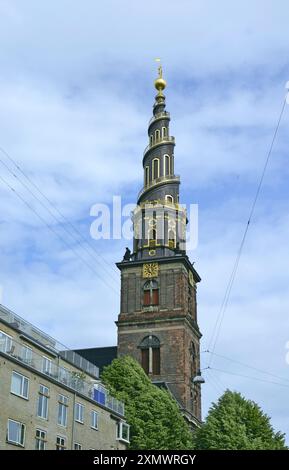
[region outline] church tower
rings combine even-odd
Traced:
[[[169,133],[170,114],[166,110],[166,104],[163,90],[167,86],[159,66],[159,75],[155,82],[157,92],[153,109],[153,115],[148,124],[148,134],[149,142],[143,153],[144,186],[139,193],[136,207],[133,213],[134,241],[132,253],[128,248],[122,261],[116,264],[121,272],[121,301],[120,312],[117,323],[118,331],[118,355],[131,355],[140,363],[152,381],[157,385],[166,387],[174,396],[186,417],[193,425],[198,426],[201,421],[201,410],[200,343],[201,334],[197,322],[197,309],[196,294],[197,284],[201,279],[186,254],[186,230],[187,218],[185,209],[179,204],[179,195],[180,177],[175,174],[174,154],[175,140]]]

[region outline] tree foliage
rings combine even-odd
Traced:
[[[158,449],[164,450],[171,449],[192,449],[192,434],[179,409],[175,401],[166,390],[159,388],[152,384],[140,365],[130,356],[124,356],[113,361],[112,364],[106,367],[102,375],[102,379],[104,383],[115,397],[125,402],[126,418],[130,426],[131,438],[130,449],[147,449],[151,450]]]
[[[284,435],[279,432],[275,433],[270,423],[270,418],[265,414],[255,402],[246,399],[239,393],[227,390],[218,401],[217,404],[213,404],[209,411],[206,421],[202,427],[194,434],[194,449],[201,449],[254,450],[269,450],[288,449],[285,445]]]

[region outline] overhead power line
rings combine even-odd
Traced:
[[[264,379],[259,378],[233,372],[217,368],[208,366],[207,370],[212,370],[224,373],[231,375],[245,378],[256,381],[261,382],[269,383],[272,384],[287,388],[289,388],[289,384],[287,385],[283,383],[275,382]],[[207,368],[203,369],[206,370],[206,369]]]
[[[225,360],[233,363],[238,364],[244,367],[255,371],[281,380],[285,381],[289,383],[289,378],[282,377],[262,369],[257,368],[253,366],[249,365],[237,360],[232,359],[222,355],[215,353],[212,352],[208,350],[206,350],[201,353],[206,353],[211,354],[215,356]]]
[[[94,246],[81,232],[75,225],[71,223],[69,219],[67,218],[31,179],[21,168],[17,163],[4,149],[0,147],[0,151],[11,161],[16,168],[24,177],[28,183],[27,184],[11,170],[9,166],[0,158],[0,161],[12,176],[17,179],[20,183],[41,205],[66,232],[88,255],[94,257],[98,263],[102,261],[109,267],[103,266],[107,273],[115,284],[119,281],[112,277],[112,273],[117,274],[112,271],[112,265],[107,262],[103,256],[96,251]],[[48,202],[49,206],[41,200],[29,186],[33,186],[43,199]],[[61,220],[54,214],[50,207],[60,216]],[[72,229],[71,231],[67,226],[63,225],[63,220]],[[82,245],[80,240],[75,235],[76,233],[85,244]],[[87,248],[86,244],[88,244],[90,249]]]
[[[209,343],[209,349],[214,353],[220,333],[225,314],[236,275],[246,239],[259,196],[263,183],[265,175],[272,152],[276,138],[284,112],[289,91],[287,91],[277,122],[269,149],[267,155],[261,174],[260,178],[250,211],[249,216],[241,241],[229,280],[225,292],[221,305],[220,310],[213,328],[212,334]],[[209,365],[211,364],[214,356],[211,356]]]
[[[14,188],[0,175],[0,180],[30,209],[49,230],[57,236],[61,241],[69,250],[73,251],[76,256],[105,284],[110,290],[113,289],[118,295],[118,292],[102,278],[99,274],[90,263],[88,263],[86,259],[81,256],[76,250],[67,243],[66,239],[61,236],[52,226],[47,223],[45,219],[41,216],[35,208],[28,203],[18,191]]]

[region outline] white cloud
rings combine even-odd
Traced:
[[[0,3],[1,76],[0,83],[0,145],[19,163],[32,179],[85,236],[89,236],[90,208],[95,202],[110,202],[114,193],[134,201],[142,183],[142,152],[147,143],[146,128],[153,102],[152,78],[155,56],[162,56],[168,85],[168,108],[172,115],[171,129],[176,138],[176,168],[182,177],[184,201],[200,203],[200,245],[192,254],[203,280],[199,288],[199,320],[206,345],[219,308],[261,170],[271,139],[283,98],[288,60],[288,5],[282,1],[229,2],[195,1],[167,2],[165,7],[150,0],[144,4],[127,1],[119,2],[110,0],[101,5],[89,0],[80,3],[20,1]],[[119,303],[117,273],[107,266],[121,259],[126,241],[91,242],[107,261],[87,255],[78,243],[73,245],[80,256],[93,265],[94,274],[10,192],[0,183],[0,238],[1,250],[0,283],[3,287],[3,302],[16,312],[71,346],[88,347],[114,344]],[[288,234],[287,199],[288,114],[286,110],[242,259],[217,346],[218,353],[286,377],[288,369],[285,359],[288,328]],[[289,433],[286,388],[211,371],[208,385],[204,387],[204,410],[221,387],[235,388],[259,402],[272,417],[275,427]],[[0,163],[0,174],[65,238],[65,233],[32,197]],[[216,366],[249,376],[252,372],[216,358]],[[1,152],[0,158],[13,167]]]

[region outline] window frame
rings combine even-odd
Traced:
[[[91,410],[90,415],[90,427],[95,430],[99,430],[99,413],[95,410]],[[94,423],[93,416],[96,416],[96,426],[94,426]]]
[[[171,156],[168,154],[164,154],[163,157],[163,170],[164,176],[170,176],[172,174],[171,169]]]
[[[160,159],[156,157],[152,160],[152,181],[153,181],[159,178],[160,176]],[[157,177],[155,174],[155,162],[157,162]]]
[[[151,280],[145,282],[143,286],[143,307],[159,306],[160,293],[160,289],[159,284],[155,279],[149,279]],[[149,302],[146,301],[149,300]]]
[[[84,414],[85,406],[82,404],[78,402],[76,404],[75,402],[75,407],[74,411],[75,417],[75,421],[81,424],[84,424]],[[81,415],[79,418],[79,410],[82,410]]]
[[[37,403],[37,417],[47,420],[48,420],[49,406],[49,399],[50,397],[49,392],[49,387],[46,386],[42,384],[39,384],[38,398]],[[41,407],[41,412],[43,411],[44,407],[44,405],[42,404],[46,403],[46,415],[44,416],[39,414],[40,401],[42,402]],[[40,389],[42,388],[47,390],[47,393],[44,391]]]
[[[26,425],[23,423],[19,421],[13,420],[15,419],[8,418],[7,425],[7,434],[6,439],[7,443],[14,445],[16,445],[24,448],[25,446]],[[20,435],[18,430],[18,432],[20,439],[20,440],[16,441],[10,439],[9,423],[15,423],[20,426]],[[23,437],[23,442],[21,442],[21,437],[22,439]]]
[[[52,367],[53,363],[52,359],[51,359],[46,356],[42,356],[43,361],[42,364],[42,372],[47,375],[51,376],[52,374]],[[47,370],[45,367],[45,363],[47,363],[49,364],[49,368]]]
[[[74,449],[72,450],[83,450],[83,448],[82,444],[75,442],[74,441],[73,447]],[[79,448],[76,448],[77,445]]]
[[[33,358],[33,349],[25,344],[23,344],[21,348],[21,355],[22,361],[26,364],[32,364]],[[27,357],[27,350],[28,352],[29,350],[29,356],[31,357]],[[24,353],[25,350],[25,355]]]
[[[67,441],[66,437],[58,435],[56,437],[56,450],[66,450],[66,441]],[[60,441],[58,444],[58,440],[61,441],[63,441],[63,445]]]
[[[47,435],[47,431],[39,428],[36,428],[35,437],[35,450],[46,450]],[[44,437],[41,436],[37,436],[37,432],[45,434],[44,435]],[[40,447],[43,445],[43,448]]]
[[[116,439],[123,442],[130,443],[130,426],[126,423],[122,421],[118,421],[117,424]],[[123,436],[123,430],[124,426],[127,430],[127,438],[126,440]]]
[[[68,417],[68,397],[64,395],[60,394],[59,393],[58,402],[58,407],[57,420],[57,424],[60,426],[67,427]],[[64,399],[66,400],[61,400]],[[62,423],[64,422],[65,424]]]
[[[18,372],[13,370],[12,373],[11,378],[11,382],[10,393],[21,398],[26,399],[24,400],[29,400],[29,378]],[[20,391],[19,393],[11,388],[13,388],[13,378],[15,375],[20,377],[20,378],[25,380],[21,380]],[[24,388],[24,384],[26,380],[27,382],[27,396],[23,394]]]
[[[150,182],[150,168],[147,164],[145,167],[145,187],[149,186]]]
[[[12,349],[13,343],[13,337],[8,334],[2,330],[0,330],[0,340],[2,334],[4,338],[5,336],[5,341],[4,339],[3,343],[5,346],[3,350],[4,353],[8,353],[9,354]],[[1,346],[1,340],[0,343],[0,351],[2,351]],[[8,346],[9,344],[9,348]]]

